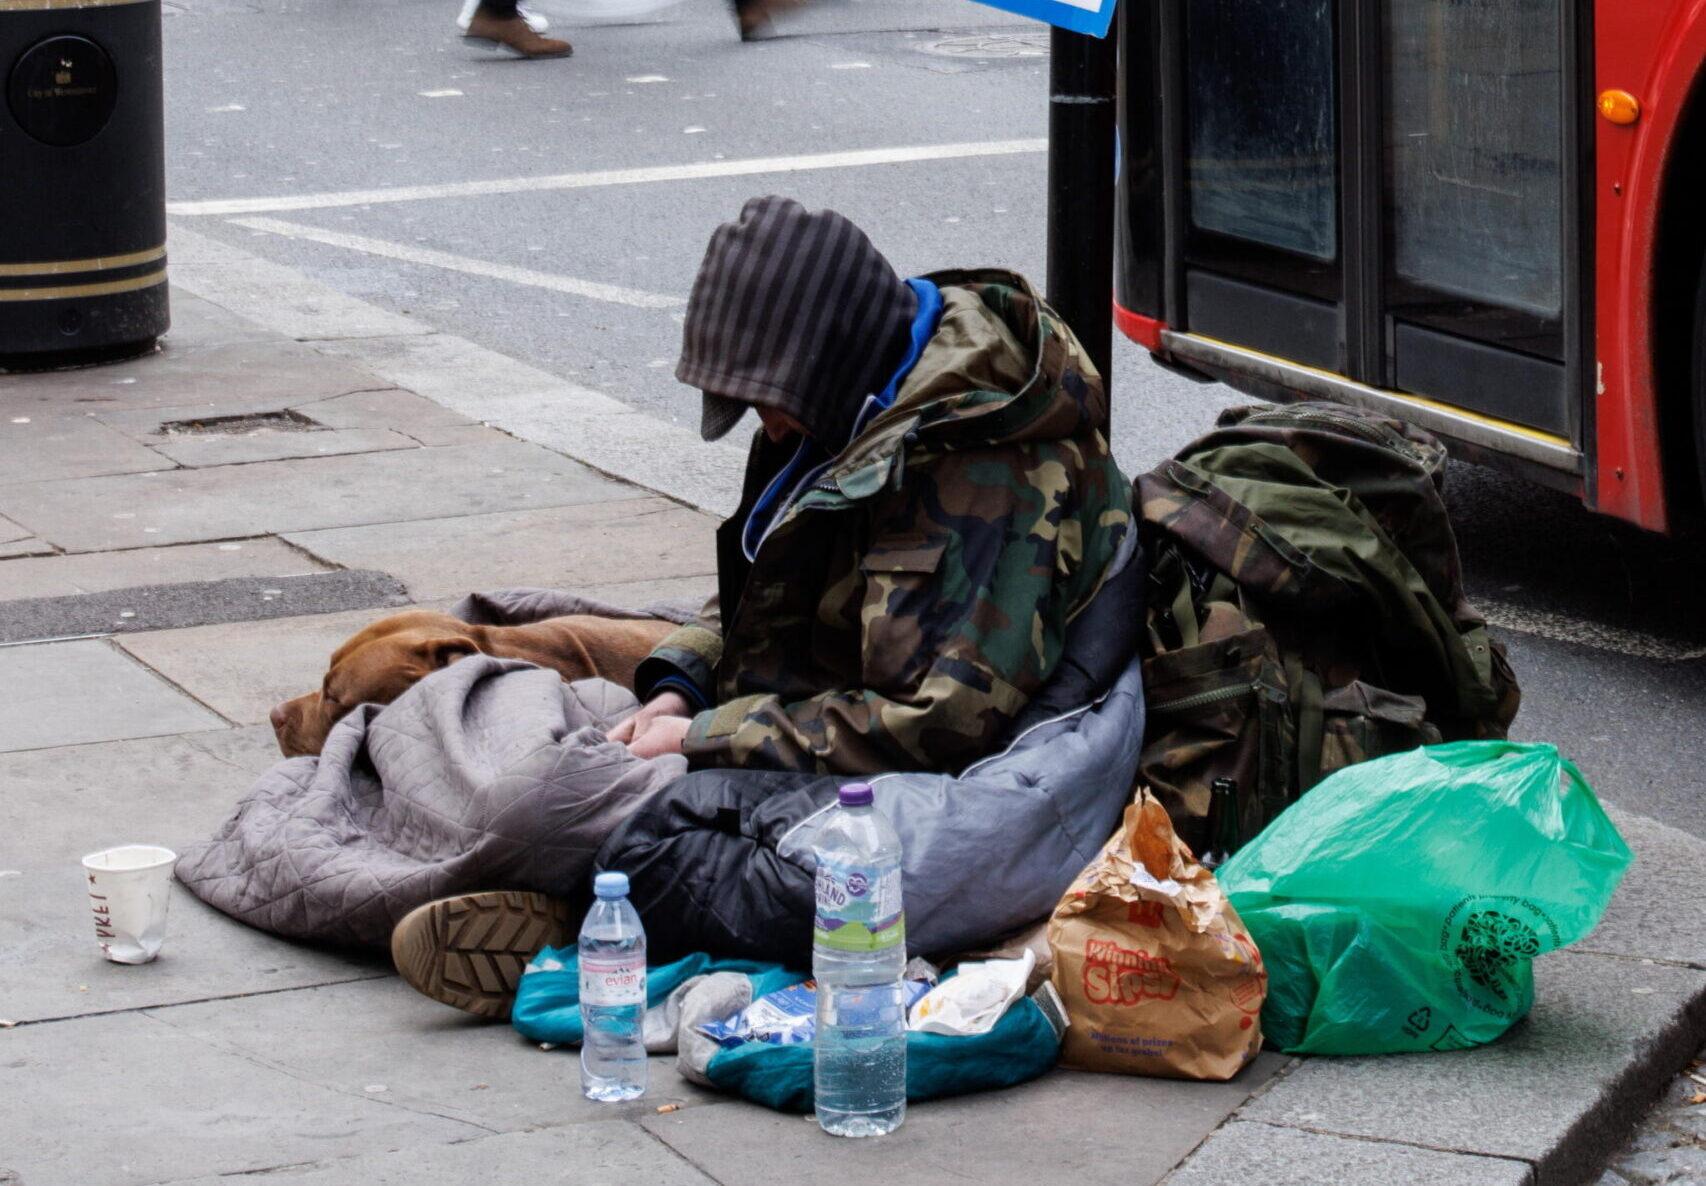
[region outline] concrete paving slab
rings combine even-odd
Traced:
[[[51,1021],[225,997],[252,1002],[257,994],[395,976],[386,959],[318,950],[287,942],[228,918],[202,903],[181,885],[172,885],[165,943],[154,962],[136,967],[106,961],[97,945],[79,857],[99,846],[91,846],[55,865],[29,865],[0,887],[0,901],[7,907],[0,920],[0,1003],[7,1019],[20,1022]]]
[[[289,534],[288,541],[325,561],[345,567],[380,570],[398,576],[416,599],[455,597],[476,590],[516,586],[567,588],[588,584],[700,575],[715,572],[714,519],[664,499],[646,497],[581,505]]]
[[[410,437],[423,446],[436,447],[471,444],[492,443],[514,438],[502,431],[479,424],[470,423],[461,425],[447,425],[439,427],[410,425],[403,430]]]
[[[374,338],[322,344],[323,349],[460,412],[593,465],[600,470],[717,514],[728,514],[737,503],[745,457],[743,443],[705,443],[692,426],[672,424],[642,414],[604,394],[449,335],[426,338]]]
[[[1576,1181],[1617,1148],[1667,1078],[1697,1048],[1706,1030],[1706,972],[1628,959],[1565,952],[1544,957],[1535,964],[1536,1002],[1529,1018],[1492,1046],[1449,1054],[1308,1060],[1243,1110],[1241,1118],[1337,1134],[1531,1161],[1539,1183]]]
[[[26,528],[0,516],[0,560],[53,554],[54,550],[52,544],[38,538]],[[4,588],[5,575],[0,573],[0,588]]]
[[[1596,929],[1573,950],[1664,960],[1706,968],[1706,912],[1694,907],[1700,900],[1702,879],[1706,872],[1706,842],[1688,833],[1608,804],[1607,812],[1637,856]]]
[[[0,782],[5,785],[9,825],[0,840],[0,866],[14,870],[28,864],[74,864],[85,853],[125,842],[159,843],[175,849],[210,836],[228,817],[241,794],[280,757],[269,725],[259,725],[209,732],[0,754]],[[10,887],[0,878],[0,893]]]
[[[264,724],[273,705],[319,687],[331,654],[353,634],[390,611],[360,610],[252,623],[234,623],[128,635],[115,641],[119,647],[232,720],[244,724]]]
[[[1165,1179],[1166,1186],[1224,1186],[1228,1183],[1257,1180],[1264,1186],[1364,1186],[1369,1183],[1452,1186],[1528,1186],[1533,1180],[1531,1167],[1525,1162],[1442,1152],[1396,1144],[1358,1140],[1256,1123],[1234,1121],[1217,1130],[1184,1164]]]
[[[477,422],[422,396],[397,388],[384,388],[316,401],[300,407],[300,413],[328,427],[343,429],[370,428],[394,428],[414,435],[416,429],[466,427],[478,427]]]
[[[152,450],[183,466],[197,468],[268,461],[419,448],[419,442],[408,436],[385,429],[282,431],[265,429],[243,434],[172,434]]]
[[[50,483],[22,483],[0,487],[0,512],[72,552],[230,538],[600,501],[633,496],[627,488],[545,448],[519,442],[257,463],[252,465]]]
[[[168,341],[205,345],[240,341],[276,339],[278,335],[254,322],[202,298],[173,283],[170,295],[171,325],[165,337]],[[171,263],[174,268],[178,261],[172,258]]]
[[[0,599],[51,597],[154,585],[220,580],[246,576],[292,576],[327,571],[327,567],[300,550],[271,536],[244,540],[18,559],[0,566]]]
[[[32,535],[27,535],[21,538],[0,544],[0,560],[51,555],[56,551],[51,544]]]
[[[267,329],[298,339],[306,339],[430,333],[433,327],[343,294],[308,279],[298,271],[272,263],[187,228],[182,222],[170,222],[168,244],[175,291],[188,290],[224,308],[262,315]]]
[[[8,544],[26,540],[32,538],[31,534],[26,528],[0,516],[0,544]]]
[[[172,469],[174,463],[89,415],[37,415],[0,416],[0,484]]]
[[[484,1136],[432,1148],[429,1153],[415,1147],[279,1170],[265,1180],[295,1186],[465,1186],[471,1183],[576,1180],[661,1186],[705,1186],[714,1182],[628,1121],[606,1121],[531,1132]],[[234,1186],[229,1177],[210,1177],[174,1182],[172,1186]]]
[[[370,374],[348,364],[326,357],[299,343],[273,338],[205,343],[165,340],[160,351],[131,360],[92,368],[0,377],[0,408],[8,417],[49,410],[62,413],[70,410],[121,413],[171,407],[200,407],[202,415],[230,414],[270,403],[307,401],[384,385]]]
[[[228,723],[102,640],[81,641],[0,648],[0,752],[35,749],[223,728]]]
[[[839,1180],[898,1182],[965,1181],[991,1183],[1061,1182],[1079,1186],[1135,1186],[1158,1181],[1286,1061],[1264,1054],[1232,1083],[1200,1083],[1059,1071],[1014,1089],[910,1106],[902,1128],[879,1141],[846,1141],[824,1135],[814,1122],[740,1103],[644,1117],[640,1124],[714,1178],[743,1186],[795,1186],[822,1176],[825,1163],[834,1162]]]
[[[593,417],[578,416],[555,402],[538,402],[494,422],[509,431],[560,450],[602,470],[722,517],[732,513],[738,504],[745,459],[743,448],[726,442],[706,443],[696,429],[667,423],[644,415]],[[748,438],[738,432],[731,435],[743,445]]]
[[[8,826],[0,837],[0,1017],[21,1022],[257,993],[392,974],[384,959],[322,950],[287,942],[242,925],[203,905],[182,887],[174,886],[164,949],[156,961],[141,967],[123,967],[102,959],[92,931],[79,857],[119,843],[159,843],[178,851],[209,836],[230,815],[239,796],[279,757],[268,727],[0,754],[0,785],[5,787]]]
[[[242,1173],[319,1158],[346,1157],[380,1150],[419,1149],[484,1135],[483,1130],[460,1122],[416,1112],[357,1090],[353,1095],[306,1083],[258,1059],[214,1048],[154,1017],[130,1014],[17,1028],[0,1034],[0,1054],[8,1070],[7,1135],[4,1157],[28,1186],[132,1186],[191,1177]]]
[[[13,643],[106,633],[117,634],[226,622],[249,622],[369,607],[398,607],[410,602],[401,584],[387,574],[366,570],[341,570],[290,576],[232,577],[219,580],[148,586],[53,597],[0,601],[0,642]]]
[[[716,580],[714,574],[657,581],[642,581],[604,585],[589,585],[571,590],[582,595],[627,608],[639,609],[660,602],[684,602],[699,606],[716,591]]]
[[[500,1132],[655,1115],[658,1105],[714,1103],[728,1098],[688,1083],[675,1072],[673,1056],[651,1058],[647,1093],[642,1099],[620,1104],[598,1104],[580,1095],[578,1052],[568,1047],[545,1052],[505,1024],[483,1021],[431,1001],[393,977],[251,999],[218,1001],[172,1008],[157,1014],[200,1041],[268,1062],[302,1081],[357,1095],[368,1085],[385,1085],[385,1098],[401,1107],[448,1117]],[[278,1042],[279,1034],[293,1035],[288,1043]]]
[[[561,377],[457,337],[437,334],[321,343],[319,348],[328,355],[352,361],[396,385],[486,422],[534,400],[550,400],[565,412],[581,416],[632,414],[632,407],[602,393],[565,381]]]

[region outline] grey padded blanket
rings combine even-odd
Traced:
[[[603,733],[637,706],[631,692],[604,680],[563,683],[556,673],[521,662],[474,655],[454,663],[417,684],[389,706],[362,705],[334,726],[320,756],[285,759],[263,775],[212,839],[185,851],[176,874],[198,897],[242,922],[293,938],[362,946],[384,946],[396,921],[410,909],[434,898],[477,889],[526,888],[570,898],[584,894],[596,850],[617,824],[687,768],[680,756],[643,762]],[[513,590],[470,597],[452,611],[469,620],[509,625],[570,612],[685,619],[691,611],[675,605],[637,613],[546,590]]]

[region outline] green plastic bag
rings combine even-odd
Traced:
[[[1532,958],[1579,940],[1594,928],[1633,857],[1581,774],[1550,745],[1478,740],[1426,747],[1351,766],[1318,783],[1216,873],[1262,954],[1270,977],[1261,1026],[1270,1043],[1293,1054],[1367,1054],[1467,1048],[1492,1041],[1528,1012],[1533,1000]]]

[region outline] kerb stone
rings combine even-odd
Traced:
[[[1526,1162],[1438,1151],[1380,1141],[1368,1141],[1236,1120],[1216,1131],[1184,1164],[1165,1179],[1165,1186],[1219,1186],[1239,1182],[1258,1182],[1263,1186],[1366,1186],[1370,1183],[1410,1186],[1433,1182],[1444,1186],[1528,1186],[1534,1181],[1531,1168]]]

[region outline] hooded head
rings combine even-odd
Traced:
[[[881,389],[905,356],[918,298],[858,227],[835,211],[809,211],[791,199],[772,196],[749,199],[737,220],[721,225],[713,234],[689,298],[677,379],[704,392],[702,437],[714,441],[732,429],[748,406],[774,409],[798,421],[815,441],[833,453],[846,444],[865,397]]]

